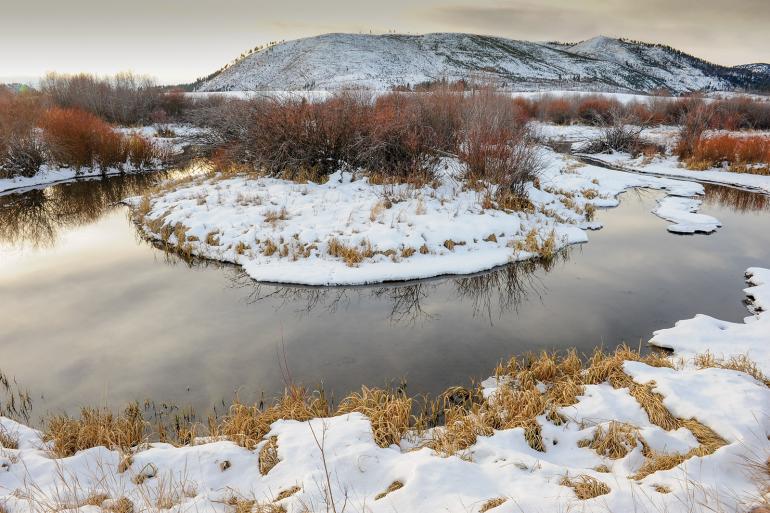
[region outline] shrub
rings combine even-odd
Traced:
[[[28,93],[14,93],[7,89],[0,90],[0,174],[8,176],[32,176],[37,172],[43,161],[43,149],[34,131],[34,127],[38,120],[42,111],[42,101],[39,95]]]
[[[463,139],[459,149],[460,159],[467,165],[467,177],[474,181],[481,180],[499,185],[499,193],[523,197],[525,184],[535,178],[540,166],[532,136],[525,123],[522,123],[518,107],[507,97],[489,92],[481,92],[468,99],[465,106]]]
[[[604,125],[611,123],[618,113],[622,111],[623,107],[617,100],[607,98],[600,96],[593,96],[580,99],[577,104],[576,111],[577,119],[581,122],[589,124]]]
[[[83,110],[114,123],[133,124],[149,121],[152,112],[157,109],[175,106],[174,100],[165,99],[151,77],[136,75],[130,72],[123,72],[110,77],[101,78],[94,75],[82,73],[73,75],[50,73],[41,80],[41,91],[49,97],[55,105],[64,108],[75,108]]]
[[[764,168],[765,173],[770,162],[770,138],[756,136],[752,137],[737,137],[729,135],[721,135],[713,137],[700,137],[693,146],[692,153],[687,157],[686,161],[689,167],[697,169],[704,169],[721,166],[724,162],[735,170],[751,171],[750,167],[758,165],[756,172],[760,174]]]
[[[120,166],[129,161],[136,167],[143,167],[150,164],[158,154],[157,149],[147,140],[138,136],[127,137],[114,131],[111,126],[91,113],[76,109],[65,109],[54,107],[44,113],[41,122],[43,136],[53,160],[58,164],[77,168],[95,166],[105,171],[108,167]]]

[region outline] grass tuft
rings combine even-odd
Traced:
[[[574,478],[571,478],[567,475],[561,480],[560,485],[572,488],[578,499],[583,500],[591,499],[603,495],[610,493],[610,488],[604,483],[595,478],[588,475],[580,475]]]
[[[380,493],[375,496],[375,501],[383,498],[389,494],[399,489],[403,488],[404,484],[400,481],[396,480],[391,483],[386,489],[385,491]]]

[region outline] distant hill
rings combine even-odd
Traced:
[[[514,90],[561,89],[638,92],[650,92],[663,89],[678,93],[698,91],[758,89],[770,85],[770,70],[757,64],[729,68],[713,64],[669,47],[601,36],[575,44],[529,42],[489,36],[451,33],[436,33],[423,35],[397,35],[329,34],[283,42],[245,54],[238,60],[194,84],[194,89],[202,91],[255,90],[333,90],[350,87],[381,90],[443,80],[453,81],[478,77],[496,82],[502,88]]]

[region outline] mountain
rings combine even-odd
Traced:
[[[493,80],[502,88],[514,90],[562,89],[643,92],[665,89],[678,93],[692,91],[750,89],[767,83],[770,71],[756,71],[752,68],[718,66],[669,47],[601,36],[575,44],[529,42],[490,36],[450,33],[436,33],[421,35],[400,35],[328,34],[279,43],[246,55],[195,84],[197,91],[260,90],[332,90],[349,87],[383,90],[398,86],[408,86],[445,79],[450,81],[480,77]]]

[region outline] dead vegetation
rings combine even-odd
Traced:
[[[479,513],[484,513],[497,507],[501,505],[507,501],[507,498],[500,497],[498,498],[494,498],[489,500],[482,504],[479,510]]]
[[[583,500],[590,499],[610,493],[610,488],[605,483],[591,476],[583,474],[573,478],[566,475],[559,484],[572,488],[578,499]]]
[[[396,480],[391,483],[386,489],[386,490],[376,495],[374,501],[379,500],[387,496],[388,494],[400,489],[405,485],[400,481]]]

